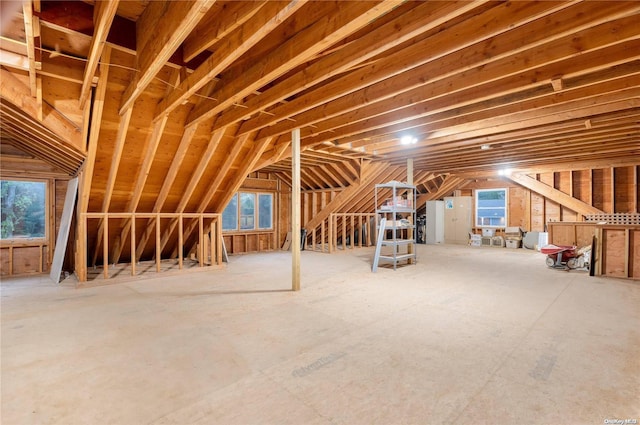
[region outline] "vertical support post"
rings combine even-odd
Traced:
[[[13,274],[13,254],[14,256],[13,249],[13,245],[10,245],[9,248],[9,276],[12,276]]]
[[[321,235],[320,240],[321,238],[321,244],[320,251],[324,253],[325,249],[325,235],[326,237],[325,230],[325,224],[326,220],[323,220],[321,223]]]
[[[79,216],[78,235],[76,241],[76,256],[77,260],[75,266],[79,282],[81,284],[87,281],[87,219],[83,212],[82,214],[77,215]]]
[[[627,278],[631,277],[630,263],[630,229],[626,227],[625,232],[625,236],[624,259],[624,263],[625,277]]]
[[[413,158],[407,158],[407,185],[414,185],[414,169]],[[414,189],[408,191],[407,196],[407,203],[413,210],[415,212],[417,207],[414,203]],[[414,248],[414,244],[407,244],[407,254],[413,254]],[[411,214],[407,217],[411,226],[415,226],[414,219],[414,214]],[[414,243],[417,238],[417,231],[416,226],[412,228]],[[409,259],[408,263],[412,264],[414,260]]]
[[[328,251],[329,253],[333,253],[333,249],[334,245],[333,241],[334,235],[334,225],[335,217],[333,213],[331,213],[329,217],[328,224]]]
[[[131,221],[130,240],[131,248],[131,275],[134,276],[136,275],[136,260],[137,262],[136,253],[136,231],[135,214],[132,214]]]
[[[158,212],[156,219],[156,224],[155,228],[156,232],[156,254],[155,252],[156,258],[156,269],[159,274],[161,270],[161,236],[160,232],[161,228],[160,223],[160,215]]]
[[[104,278],[107,279],[109,278],[108,267],[109,258],[108,257],[108,238],[109,234],[108,219],[108,215],[106,212],[104,215],[104,222],[103,245],[103,270]]]
[[[341,221],[342,227],[342,246],[343,252],[346,252],[347,247],[346,242],[346,220],[347,218],[345,214],[341,214],[341,218],[342,222]]]
[[[216,256],[216,262],[218,265],[222,265],[223,258],[222,237],[223,237],[222,232],[222,220],[220,215],[216,219]]]
[[[292,291],[300,291],[300,263],[301,247],[300,238],[301,232],[300,195],[300,129],[294,129],[292,132],[292,209],[291,207],[292,216]]]
[[[210,265],[216,264],[217,260],[216,254],[215,250],[217,246],[215,220],[216,219],[212,218],[209,224],[209,232],[208,232],[210,240],[210,252],[209,250]]]
[[[183,268],[183,246],[184,242],[183,237],[184,239],[183,232],[183,219],[182,214],[179,214],[178,221],[178,253],[179,269],[182,270]]]
[[[199,233],[199,239],[198,250],[199,267],[203,267],[204,263],[203,259],[204,243],[204,230],[203,215],[199,215],[198,219]]]
[[[351,249],[355,249],[355,224],[354,220],[355,218],[353,214],[350,214],[350,243]]]
[[[42,273],[43,271],[42,262],[43,264],[43,244],[40,244],[39,247],[39,273]]]

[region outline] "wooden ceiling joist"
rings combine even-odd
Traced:
[[[94,33],[91,41],[91,45],[85,68],[79,102],[81,110],[89,97],[90,90],[93,78],[98,67],[98,64],[104,48],[108,34],[117,11],[119,0],[97,0],[94,6]]]
[[[322,81],[335,76],[349,69],[360,62],[365,61],[386,50],[391,49],[414,37],[466,12],[477,5],[470,2],[459,3],[439,2],[425,2],[417,6],[409,13],[404,14],[371,32],[366,34],[350,43],[343,48],[324,56],[309,66],[282,81],[255,97],[249,99],[242,103],[242,107],[231,109],[222,113],[215,125],[225,125],[246,118]],[[246,131],[250,131],[250,127],[246,127]],[[264,120],[261,125],[266,125]]]
[[[192,1],[164,2],[150,2],[145,11],[136,24],[137,45],[137,71],[124,93],[120,108],[120,114],[124,113],[126,109],[132,106],[135,101],[167,62],[172,55],[191,32],[216,0],[194,0]]]
[[[228,38],[227,42],[222,45],[184,81],[172,91],[161,101],[156,109],[156,119],[161,116],[170,112],[194,94],[212,79],[216,77],[225,69],[262,39],[266,35],[286,19],[293,14],[304,4],[306,0],[293,0],[289,2],[268,2],[261,7],[260,12],[234,30]],[[209,108],[209,103],[201,101],[196,111]],[[199,120],[192,120],[191,125],[195,124],[209,117],[203,115]],[[211,97],[216,99],[217,104],[217,94],[212,93]],[[198,114],[194,111],[191,115]]]
[[[96,1],[80,2],[29,2],[14,15],[0,37],[1,142],[3,155],[33,156],[28,165],[41,174],[75,174],[85,162],[79,211],[128,212],[220,212],[250,173],[268,174],[291,188],[291,129],[301,129],[301,186],[308,191],[323,191],[311,205],[330,203],[321,213],[373,210],[374,185],[391,179],[406,180],[407,158],[412,158],[419,203],[453,193],[475,176],[494,177],[499,169],[509,168],[519,175],[531,175],[531,170],[578,169],[585,166],[625,167],[623,174],[637,175],[640,164],[640,3],[631,1],[588,2],[406,1],[277,1],[191,0],[183,1]],[[98,257],[104,239],[110,248],[109,263],[129,254],[122,241],[135,239],[138,245],[131,247],[133,259],[153,255],[150,238],[155,233],[165,254],[177,252],[176,221],[163,221],[160,233],[154,220],[138,221],[136,238],[131,238],[127,220],[111,221],[107,239],[101,226],[92,221],[88,234],[78,231]],[[187,246],[194,243],[198,222],[183,222]],[[407,146],[400,143],[403,135],[412,134],[418,142]],[[552,191],[550,200],[568,202]],[[91,107],[78,108],[91,100]]]
[[[201,104],[191,115],[192,122],[210,117],[217,114],[262,87],[270,81],[280,76],[289,68],[298,66],[312,58],[320,52],[398,5],[400,1],[394,0],[381,1],[353,2],[342,3],[331,12],[325,15],[312,25],[297,33],[280,45],[270,53],[264,62],[252,64],[240,73],[229,78],[223,77],[220,89],[212,94],[216,100],[215,105]]]

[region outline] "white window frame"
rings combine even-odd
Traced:
[[[275,196],[273,192],[250,191],[243,191],[235,192],[234,196],[237,200],[236,209],[236,227],[233,229],[223,229],[224,233],[236,232],[236,233],[259,232],[274,231]],[[242,220],[241,209],[241,199],[243,194],[253,195],[254,199],[253,227],[243,229],[241,225]],[[271,199],[270,218],[270,227],[266,228],[260,227],[260,197],[265,195],[269,195]]]
[[[32,242],[47,242],[49,235],[49,228],[50,224],[49,222],[51,205],[50,200],[50,187],[48,180],[35,178],[29,179],[7,176],[0,178],[3,181],[17,181],[44,184],[44,232],[43,236],[31,237],[25,237],[21,236],[8,238],[0,238],[1,243],[23,242],[27,241]]]
[[[475,189],[475,227],[490,228],[503,228],[507,227],[508,223],[508,188],[497,188],[493,189]],[[497,191],[503,191],[505,196],[504,200],[505,204],[504,207],[479,207],[479,202],[478,202],[480,193],[489,192],[495,192]],[[478,211],[484,209],[499,209],[497,208],[504,209],[504,224],[493,225],[491,224],[483,224],[479,222]]]

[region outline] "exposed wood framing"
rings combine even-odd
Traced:
[[[98,66],[99,61],[105,46],[105,43],[119,4],[119,0],[97,0],[94,6],[94,32],[84,74],[79,102],[81,108],[83,108],[89,96],[92,81]]]
[[[156,112],[156,119],[161,116],[170,112],[190,97],[253,46],[285,19],[290,16],[302,6],[306,0],[297,0],[286,3],[276,2],[270,2],[261,8],[261,12],[233,32],[228,42],[223,45],[174,90],[159,103]],[[199,105],[208,105],[204,101]],[[212,95],[217,99],[217,94]]]
[[[36,81],[35,40],[39,33],[39,27],[38,18],[33,16],[33,10],[31,1],[27,1],[23,3],[23,12],[27,50],[27,54],[29,66],[29,86],[31,97],[36,97]]]
[[[126,211],[135,212],[143,192],[144,187],[158,146],[160,142],[168,117],[167,115],[164,118],[154,123],[153,130],[147,143],[146,142],[145,156],[138,173],[133,193],[127,206]],[[124,246],[124,242],[128,236],[131,226],[131,222],[127,221],[121,229],[120,235],[114,245],[112,257],[114,264],[118,262]]]
[[[144,13],[137,22],[136,31],[138,37],[137,56],[138,71],[124,93],[120,109],[120,114],[124,113],[126,109],[132,106],[135,101],[199,22],[216,0],[195,0],[193,1],[165,2],[150,2]]]
[[[519,174],[510,174],[507,178],[543,196],[582,215],[595,214],[602,214],[602,211],[578,199],[572,197],[527,175]]]
[[[291,174],[293,183],[292,192],[291,218],[292,226],[292,235],[293,242],[291,247],[292,255],[292,291],[299,291],[301,286],[301,268],[300,263],[301,245],[299,239],[301,232],[301,219],[300,210],[301,206],[300,191],[300,129],[295,129],[292,133],[292,145],[293,149]]]
[[[48,114],[46,121],[42,122],[38,119],[41,113],[36,99],[30,95],[30,89],[26,86],[10,72],[4,69],[0,69],[0,80],[3,82],[0,85],[0,96],[4,99],[12,103],[35,122],[53,132],[56,138],[67,143],[75,149],[79,149],[84,144],[80,141],[82,136],[77,127],[56,113]]]
[[[389,0],[381,3],[376,1],[343,3],[337,8],[283,43],[271,52],[266,62],[254,64],[241,72],[237,78],[223,79],[220,89],[213,93],[213,97],[217,100],[214,105],[205,101],[195,109],[191,116],[191,121],[195,122],[213,116],[261,87],[274,78],[282,74],[286,67],[298,66],[342,38],[352,33],[375,18],[384,14],[399,4],[397,0]]]

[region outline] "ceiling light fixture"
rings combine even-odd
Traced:
[[[400,141],[402,145],[407,145],[416,144],[417,142],[417,138],[414,137],[409,135],[408,135],[401,137]]]
[[[491,149],[491,146],[487,144],[484,144],[480,146],[481,151],[482,150],[486,150]]]
[[[498,170],[498,175],[503,176],[510,176],[512,172],[513,171],[509,168],[504,168],[506,169],[502,169]]]

